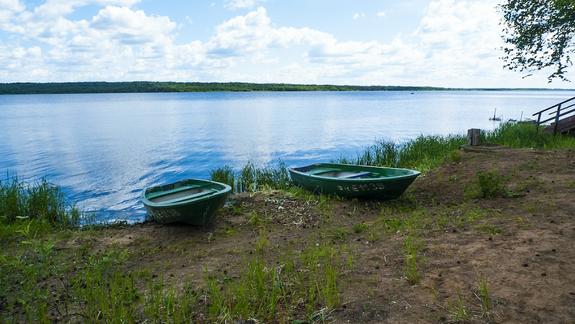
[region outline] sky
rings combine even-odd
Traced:
[[[134,81],[231,82],[269,82],[321,84],[387,85],[458,87],[536,87],[573,88],[572,84],[560,81],[548,83],[545,72],[525,78],[523,73],[504,70],[502,61],[501,14],[496,7],[501,0],[189,0],[0,0],[0,82]]]

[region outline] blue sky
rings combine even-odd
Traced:
[[[422,85],[456,87],[570,87],[569,83],[556,82],[548,84],[544,73],[537,73],[531,78],[522,78],[523,74],[503,70],[501,60],[500,15],[495,8],[500,0],[331,0],[216,0],[212,1],[140,0],[0,0],[0,82],[33,81],[129,81],[134,80],[279,82],[377,85]]]

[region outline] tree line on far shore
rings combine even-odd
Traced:
[[[426,87],[400,86],[366,86],[344,85],[314,85],[294,84],[272,83],[245,83],[239,82],[219,83],[185,82],[159,82],[138,81],[134,82],[79,82],[57,83],[8,83],[0,84],[0,94],[46,94],[69,93],[123,93],[166,92],[216,92],[225,91],[236,92],[259,91],[374,91],[397,90],[413,91],[420,90],[438,90],[444,88]]]
[[[270,91],[282,91],[286,92],[293,91],[427,91],[450,90],[540,90],[538,89],[487,88],[449,88],[418,86],[370,86],[348,85],[327,85],[272,83],[254,83],[232,82],[225,83],[215,82],[166,82],[134,81],[132,82],[75,82],[53,83],[0,83],[0,95],[13,94],[63,94],[86,93],[149,93],[172,92],[235,92]]]

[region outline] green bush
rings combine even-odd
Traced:
[[[486,198],[507,197],[508,193],[506,186],[506,179],[501,175],[495,172],[483,172],[481,171],[476,174],[479,190],[482,198]]]

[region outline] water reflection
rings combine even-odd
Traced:
[[[519,119],[521,112],[526,116],[575,94],[571,92],[498,92],[385,92],[241,93],[135,94],[0,96],[0,169],[17,173],[21,179],[30,180],[44,177],[62,186],[68,197],[82,208],[90,210],[105,210],[100,216],[109,219],[127,217],[132,220],[142,219],[144,213],[138,197],[144,187],[188,177],[207,177],[211,169],[227,164],[239,168],[249,160],[262,164],[281,157],[287,164],[301,164],[313,161],[326,161],[344,155],[354,155],[362,148],[381,138],[402,141],[424,134],[444,134],[462,133],[470,127],[492,129],[497,125],[489,120],[495,107],[503,119]]]

